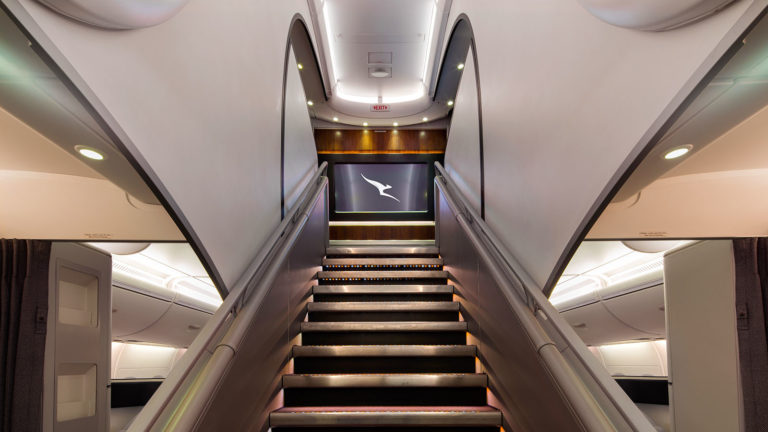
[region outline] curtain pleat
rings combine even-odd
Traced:
[[[768,423],[768,323],[766,319],[768,312],[768,239],[764,238],[734,239],[734,258],[736,274],[736,304],[739,357],[744,409],[745,432],[764,432]]]
[[[48,275],[51,245],[50,241],[14,240],[0,239],[0,431],[5,432],[40,431],[42,426],[43,375],[48,304]]]

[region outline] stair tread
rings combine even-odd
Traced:
[[[331,246],[326,249],[326,255],[346,255],[350,256],[359,255],[437,255],[439,251],[438,247],[432,246]]]
[[[382,413],[415,412],[445,412],[449,413],[458,412],[500,412],[497,408],[486,405],[480,405],[478,406],[332,406],[310,407],[285,407],[277,409],[275,412],[286,413],[290,412],[301,413],[323,412],[334,413],[346,412],[359,413],[365,413],[369,412]]]
[[[356,265],[388,266],[409,265],[442,265],[444,261],[440,258],[432,258],[427,257],[423,258],[324,258],[322,262],[323,266],[330,265]]]
[[[475,356],[477,351],[475,345],[370,345],[300,346],[293,346],[293,357],[300,357],[450,357],[456,357]]]
[[[488,406],[387,406],[353,407],[341,406],[339,407],[294,407],[277,409],[270,414],[270,423],[271,427],[291,426],[407,426],[500,426],[502,418],[501,413],[498,409]]]
[[[317,285],[313,287],[313,294],[444,294],[453,293],[453,285],[425,285],[417,284],[409,285],[405,285]]]
[[[488,383],[487,375],[475,373],[409,373],[405,374],[389,373],[385,374],[369,373],[361,374],[289,374],[283,375],[283,388],[327,388],[374,387],[378,388],[387,387],[486,387]]]
[[[447,301],[422,302],[418,301],[409,302],[312,302],[308,303],[308,311],[313,312],[341,312],[364,311],[370,312],[383,311],[458,311],[461,305],[457,302]]]
[[[317,275],[318,279],[402,279],[406,278],[425,279],[441,279],[448,278],[448,272],[440,270],[349,270],[319,271]]]
[[[467,331],[467,322],[451,321],[409,321],[387,322],[352,322],[347,321],[343,322],[301,322],[301,332],[318,332],[341,331],[415,331]]]

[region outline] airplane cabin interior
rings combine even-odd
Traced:
[[[676,3],[621,0],[474,2],[467,0],[292,0],[288,1],[0,0],[0,338],[0,431],[303,431],[547,432],[552,431],[761,432],[768,428],[768,39],[768,0],[694,0]]]

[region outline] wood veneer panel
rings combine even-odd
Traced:
[[[425,153],[432,154],[444,154],[447,142],[445,130],[386,130],[382,131],[370,130],[345,130],[315,129],[315,138],[317,151],[321,154],[386,154],[390,153],[411,154]]]

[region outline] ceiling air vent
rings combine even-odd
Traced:
[[[392,52],[368,52],[368,64],[378,65],[379,64],[384,64],[388,65],[392,64]]]

